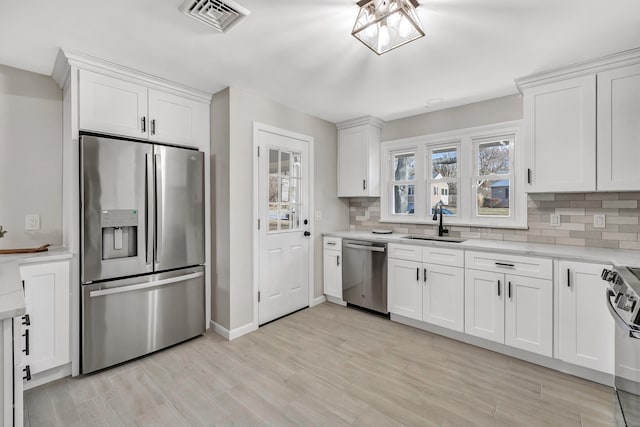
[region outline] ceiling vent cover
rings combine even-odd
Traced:
[[[183,13],[196,19],[210,26],[219,32],[225,33],[242,20],[250,13],[250,11],[236,3],[230,0],[220,1],[222,0],[187,0],[181,5],[180,9]]]

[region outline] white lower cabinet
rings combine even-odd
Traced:
[[[559,356],[561,360],[592,369],[608,373],[613,373],[614,367],[614,334],[615,328],[614,321],[606,306],[605,294],[608,283],[602,280],[600,274],[605,267],[610,270],[611,266],[606,265],[564,261],[559,261]]]
[[[0,414],[3,426],[23,426],[23,378],[27,369],[23,364],[22,357],[23,347],[19,346],[22,333],[22,318],[18,317],[13,319],[10,318],[0,321],[1,330],[0,333],[0,361],[2,365],[0,372],[0,384],[2,388],[0,391]]]
[[[328,237],[324,237],[323,242],[323,291],[325,295],[342,300],[342,263],[341,240],[340,238]]]
[[[20,273],[24,284],[25,298],[27,317],[25,317],[22,339],[25,350],[23,358],[24,364],[29,366],[32,375],[66,364],[70,362],[70,310],[69,261],[63,261],[39,264],[25,264],[20,267]]]
[[[463,259],[463,251],[427,247],[423,248],[407,245],[389,244],[389,251],[390,257],[406,257],[411,259],[388,258],[388,308],[391,313],[443,327],[462,332],[464,328],[464,271],[462,267]],[[428,260],[441,260],[444,265],[426,262]]]
[[[499,272],[499,269],[517,269],[517,263],[505,256],[496,256],[497,261],[487,264],[488,271],[466,268],[465,273],[465,333],[532,352],[551,357],[553,353],[553,283],[550,276],[546,278],[529,277]],[[545,266],[541,271],[551,272],[551,260],[532,258],[530,264]],[[474,254],[468,253],[468,257]]]

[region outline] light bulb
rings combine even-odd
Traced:
[[[388,45],[390,40],[389,32],[387,26],[382,24],[379,30],[379,42],[380,46],[384,47]]]
[[[399,28],[399,35],[402,37],[406,37],[411,33],[412,29],[412,25],[411,25],[406,17],[402,16],[400,21]]]
[[[378,24],[371,24],[364,30],[365,36],[369,38],[374,38],[376,35],[378,31]]]
[[[387,24],[393,28],[397,28],[398,23],[400,22],[401,16],[401,12],[397,11],[396,11],[387,17]]]

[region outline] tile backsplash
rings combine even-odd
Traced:
[[[549,193],[528,195],[528,230],[459,226],[447,225],[451,236],[482,239],[570,245],[579,246],[640,250],[640,192],[627,193]],[[364,231],[379,228],[393,229],[397,233],[421,234],[432,235],[437,233],[437,226],[416,224],[380,223],[380,198],[351,198],[349,202],[350,210],[350,229]],[[594,214],[604,214],[606,227],[602,228],[594,228]],[[559,214],[561,222],[559,226],[551,226],[550,217],[551,213]]]

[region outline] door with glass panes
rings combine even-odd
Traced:
[[[259,264],[258,279],[259,292],[258,313],[260,325],[305,307],[309,305],[309,248],[310,242],[309,231],[309,142],[284,131],[280,134],[275,130],[258,129],[257,134],[260,155],[258,163],[258,212],[260,221],[259,238]]]

